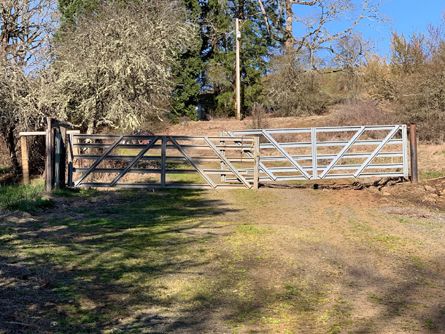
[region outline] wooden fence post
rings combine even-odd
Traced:
[[[54,142],[53,119],[47,116],[46,142],[46,153],[45,176],[45,188],[47,192],[52,191],[54,186],[54,173],[53,164]]]
[[[22,170],[23,184],[26,184],[25,185],[30,183],[29,162],[29,152],[28,148],[27,137],[26,136],[22,136],[20,137],[21,147],[21,158]]]
[[[66,166],[66,144],[65,146],[66,138],[66,129],[62,126],[54,127],[54,141],[55,139],[54,148],[54,187],[57,189],[65,187],[66,180],[65,176],[66,172],[65,164]]]
[[[417,144],[417,139],[416,124],[412,123],[409,126],[410,151],[411,173],[411,182],[416,183],[418,183],[419,179],[418,163]]]
[[[167,138],[166,136],[162,136],[161,156],[161,187],[165,187],[166,183],[166,168],[167,163],[166,159],[167,149]]]
[[[73,184],[73,171],[74,173],[73,166],[73,144],[73,135],[69,133],[67,140],[66,150],[67,154],[67,162],[68,167],[67,176],[67,184],[70,188]]]
[[[260,138],[258,135],[254,136],[254,173],[253,188],[258,190],[259,186],[259,176],[260,152]]]

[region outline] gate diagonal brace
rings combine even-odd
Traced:
[[[218,187],[217,186],[207,175],[190,157],[180,145],[174,138],[170,136],[169,139],[184,157],[197,171],[207,182],[210,185],[214,188]]]
[[[248,189],[252,188],[252,186],[238,171],[232,164],[221,152],[208,138],[209,137],[203,137],[206,142],[213,150],[218,156],[237,177]]]
[[[331,162],[328,166],[322,173],[320,176],[321,179],[325,177],[328,173],[337,163],[344,155],[354,144],[358,139],[365,131],[366,130],[365,126],[362,126],[356,133],[343,148]]]
[[[131,168],[145,155],[147,151],[151,149],[157,141],[158,141],[159,137],[154,137],[151,142],[142,149],[139,153],[128,165],[122,172],[120,172],[110,184],[110,187],[114,187],[121,178],[126,175]]]
[[[75,186],[76,186],[80,185],[85,178],[90,174],[91,174],[96,167],[114,150],[120,143],[124,136],[120,136],[102,155],[102,156],[93,163],[89,168],[80,178],[75,184]]]
[[[262,133],[267,140],[288,160],[306,179],[310,180],[311,176],[302,168],[300,164],[294,160],[280,144],[268,133],[264,130],[262,130]]]
[[[394,136],[399,130],[401,126],[395,126],[394,128],[378,146],[372,153],[368,158],[359,168],[354,174],[354,177],[357,178],[363,171],[379,153],[383,148]]]

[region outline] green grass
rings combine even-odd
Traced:
[[[277,293],[255,291],[245,263],[261,263],[267,253],[264,246],[272,232],[267,228],[250,223],[237,225],[231,234],[225,237],[226,245],[216,244],[214,234],[206,232],[226,228],[231,224],[223,220],[228,208],[219,200],[211,199],[201,191],[178,190],[157,192],[131,191],[119,191],[114,194],[120,198],[118,202],[100,201],[100,193],[91,196],[98,196],[97,207],[74,207],[69,209],[70,216],[47,216],[46,220],[19,226],[9,224],[4,237],[0,237],[0,253],[11,263],[24,262],[31,273],[28,286],[21,285],[11,289],[10,294],[5,296],[25,310],[18,322],[28,323],[29,319],[42,318],[52,325],[51,331],[61,333],[83,333],[96,332],[97,328],[106,333],[142,333],[148,323],[139,322],[137,314],[148,312],[161,313],[166,310],[187,310],[191,318],[223,302],[229,304],[232,314],[229,324],[236,328],[241,328],[260,322],[269,326],[292,326],[292,311],[313,310],[318,303],[319,294],[304,286],[297,285],[278,287]],[[57,194],[74,198],[88,193],[61,191]],[[34,313],[31,304],[40,312],[45,309],[44,305],[57,305],[57,313],[51,308],[38,314]],[[196,275],[209,265],[213,275]],[[269,304],[267,313],[256,306],[258,302]],[[129,327],[112,328],[122,319]],[[236,195],[243,199],[244,192],[237,190]],[[221,258],[221,245],[225,250]],[[40,233],[38,238],[33,237],[34,233]],[[39,288],[44,283],[45,289]]]
[[[436,329],[436,326],[433,320],[431,319],[426,319],[424,323],[424,327],[429,330],[433,330]]]
[[[17,211],[32,212],[44,209],[50,208],[54,206],[54,197],[75,198],[87,198],[95,196],[99,193],[97,190],[89,189],[61,189],[55,190],[51,195],[45,194],[44,184],[43,180],[35,180],[32,184],[28,185],[19,184],[3,186],[0,186],[0,209],[12,211],[19,210]]]
[[[43,182],[40,181],[30,185],[16,185],[0,186],[0,209],[6,210],[33,211],[53,206],[53,200],[44,197],[44,187]]]
[[[59,333],[85,333],[96,332],[97,328],[109,328],[111,323],[124,318],[131,322],[138,322],[133,316],[149,305],[164,308],[174,307],[178,302],[191,309],[200,308],[210,303],[221,287],[215,287],[213,282],[204,282],[200,276],[190,276],[187,272],[212,260],[213,254],[208,248],[211,237],[205,233],[189,235],[188,231],[223,213],[223,203],[205,198],[197,191],[178,190],[153,193],[133,191],[118,192],[113,195],[119,197],[119,203],[102,201],[96,206],[70,208],[69,213],[75,216],[47,216],[46,221],[38,221],[16,225],[12,224],[0,226],[4,232],[0,239],[0,252],[7,263],[26,262],[30,277],[21,286],[12,287],[4,298],[21,305],[21,310],[26,310],[19,322],[29,323],[29,319],[42,318],[41,328],[45,328],[45,321],[53,323],[52,330]],[[7,190],[17,195],[18,189],[26,190],[30,200],[38,200],[42,186],[36,187],[15,187]],[[90,193],[62,191],[58,194],[71,197],[88,195]],[[46,304],[57,305],[57,312],[50,308],[44,308]],[[4,312],[0,304],[0,324]],[[42,313],[33,313],[33,307],[39,311],[48,310]],[[213,225],[225,224],[212,221]],[[33,237],[35,233],[40,233],[38,238]],[[143,331],[141,327],[133,332]]]
[[[443,177],[445,177],[445,171],[431,170],[423,170],[425,171],[421,171],[420,174],[421,179],[427,180],[428,179],[433,179]]]
[[[201,184],[206,185],[207,183],[200,174],[196,173],[186,174],[174,174],[172,173],[167,175],[167,182],[175,183],[192,184]]]
[[[72,189],[68,188],[63,188],[65,189],[58,189],[54,191],[53,191],[52,195],[54,196],[68,198],[88,198],[96,196],[98,196],[101,192],[95,189],[83,188],[76,188]]]
[[[101,192],[81,189],[56,191],[53,196],[64,197],[51,212],[39,213],[34,220],[0,221],[0,271],[2,275],[0,294],[8,303],[0,303],[0,331],[34,333],[46,331],[57,333],[129,333],[154,332],[207,332],[199,324],[211,324],[213,332],[241,332],[296,333],[300,332],[345,333],[361,326],[356,318],[360,311],[354,298],[358,287],[375,288],[371,294],[362,296],[366,303],[395,317],[417,310],[404,295],[426,285],[424,276],[438,277],[428,271],[436,264],[418,250],[422,247],[407,231],[415,222],[385,215],[346,216],[344,211],[333,206],[319,212],[317,207],[299,202],[298,195],[285,206],[279,206],[281,191],[257,191],[239,190],[215,192],[186,190]],[[399,276],[393,281],[383,281],[387,285],[375,286],[382,281],[379,275],[373,276],[374,264],[366,265],[368,254],[378,261],[392,261],[387,269]],[[439,325],[433,314],[421,319],[421,326],[428,329]],[[348,259],[352,251],[362,252],[363,263],[352,262]],[[411,284],[400,290],[400,279],[410,280]],[[314,212],[320,215],[318,224],[310,219]],[[344,222],[332,230],[330,220]],[[8,321],[26,324],[18,329],[17,324],[8,325]],[[167,329],[157,327],[157,323],[167,324]],[[293,210],[290,215],[283,214],[284,210]],[[77,200],[92,197],[87,202]],[[416,233],[428,233],[423,228]]]
[[[253,225],[240,225],[236,227],[236,232],[247,235],[259,235],[263,234],[267,232],[264,228]]]

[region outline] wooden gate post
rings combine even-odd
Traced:
[[[60,170],[60,187],[64,188],[67,184],[66,180],[67,180],[66,174],[67,170],[66,168],[67,164],[67,146],[68,148],[67,141],[67,129],[66,127],[62,127],[60,128],[61,140],[61,154],[60,161],[61,159]]]
[[[29,152],[28,148],[27,137],[26,136],[22,136],[20,137],[21,147],[21,160],[22,170],[23,184],[26,184],[25,185],[30,183],[29,164]]]
[[[72,130],[67,134],[66,148],[67,164],[68,168],[67,175],[67,184],[70,188],[74,186],[73,178],[74,170],[75,172],[74,163],[75,157],[78,156],[80,151],[78,146],[74,145],[79,143],[79,142],[78,138],[75,144],[75,136],[76,134],[80,134],[80,130]]]
[[[65,164],[66,166],[66,144],[65,146],[66,138],[66,129],[62,126],[58,126],[54,128],[54,138],[55,142],[54,147],[54,187],[57,189],[65,187],[66,181],[65,175],[66,173]]]
[[[254,137],[254,175],[253,186],[254,190],[259,188],[259,181],[260,155],[260,138],[257,134]]]
[[[61,171],[61,149],[62,151],[61,145],[62,147],[61,140],[61,134],[59,128],[55,127],[57,128],[54,128],[54,188],[57,189],[61,188],[60,187]]]
[[[161,155],[161,187],[165,187],[166,185],[166,179],[167,165],[167,161],[166,157],[167,153],[167,136],[162,136]]]
[[[417,143],[416,123],[411,123],[409,126],[410,151],[411,175],[411,182],[416,183],[418,183],[419,179],[418,164]]]
[[[48,192],[52,191],[54,187],[54,172],[53,165],[54,157],[53,159],[54,151],[54,139],[53,120],[51,117],[47,117],[46,141],[46,152],[45,175],[45,190]]]
[[[67,142],[66,149],[68,171],[67,172],[67,186],[72,188],[73,184],[73,171],[74,173],[73,166],[74,161],[73,154],[73,135],[69,134],[67,138]]]

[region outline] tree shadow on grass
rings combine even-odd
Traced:
[[[445,331],[445,307],[443,298],[444,274],[433,265],[421,264],[404,255],[393,255],[392,259],[396,262],[390,270],[391,274],[377,270],[373,267],[372,260],[375,255],[369,248],[363,248],[360,255],[353,260],[349,259],[352,254],[326,240],[320,243],[311,243],[301,246],[295,253],[295,257],[301,259],[301,268],[288,268],[292,271],[277,280],[270,276],[271,282],[267,282],[267,277],[254,277],[255,268],[266,265],[260,261],[251,260],[247,263],[238,263],[239,269],[244,269],[246,275],[236,275],[228,268],[220,267],[216,278],[205,296],[195,295],[195,303],[180,316],[173,319],[163,318],[156,314],[147,312],[121,328],[123,332],[214,333],[227,332],[226,328],[221,329],[218,325],[219,318],[233,327],[244,326],[245,332],[275,332],[267,321],[282,321],[281,317],[273,320],[274,312],[280,310],[282,304],[297,321],[288,323],[293,333],[345,333],[419,332],[441,333]],[[315,257],[323,259],[319,267],[313,269],[305,259]],[[248,299],[238,292],[240,280],[248,290]],[[366,297],[367,303],[359,304],[364,292],[374,291]],[[274,266],[282,266],[277,258],[274,264],[270,263],[270,273],[274,272]],[[438,256],[433,262],[443,263],[443,256]],[[431,295],[431,288],[437,289],[437,295]],[[338,287],[332,290],[332,286]]]
[[[397,278],[390,280],[374,274],[371,277],[376,292],[369,296],[369,300],[374,304],[378,305],[380,311],[364,320],[350,332],[359,334],[370,333],[379,333],[387,331],[392,327],[389,331],[396,330],[407,332],[416,332],[420,331],[428,333],[445,333],[445,295],[444,291],[445,281],[445,273],[432,265],[420,265],[408,257],[401,260],[405,263],[396,270]],[[445,257],[438,254],[434,261],[436,263],[444,263]]]
[[[155,312],[161,308],[167,309],[177,300],[163,294],[162,282],[172,276],[198,274],[208,259],[199,257],[199,248],[213,239],[218,230],[224,231],[224,224],[218,224],[230,210],[223,201],[207,199],[201,191],[180,190],[152,193],[141,191],[117,192],[102,200],[101,195],[93,201],[66,208],[65,212],[54,210],[34,221],[23,219],[0,222],[0,332],[13,333],[93,333],[112,328],[122,320],[135,314],[140,309],[153,309],[155,322],[163,317]]]

